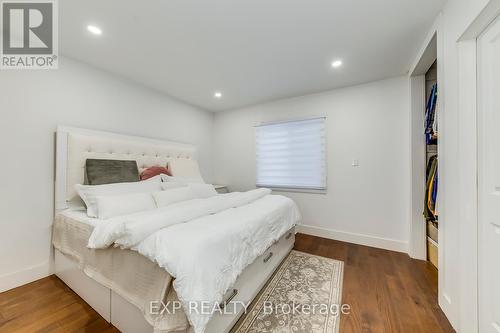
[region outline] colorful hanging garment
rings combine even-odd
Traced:
[[[433,221],[437,221],[436,202],[437,198],[438,182],[437,174],[438,166],[438,160],[437,155],[433,155],[429,160],[427,167],[427,184],[425,193],[424,208],[424,215],[427,220]]]
[[[435,170],[433,182],[432,187],[432,192],[429,201],[429,209],[433,214],[436,220],[437,220],[437,211],[436,206],[437,202],[438,182],[438,163],[436,158],[436,170]]]
[[[425,129],[426,143],[429,145],[433,144],[437,144],[437,132],[434,131],[435,114],[437,102],[438,93],[437,88],[437,84],[434,84],[431,90],[431,95],[430,93],[429,99],[427,103],[425,121]]]

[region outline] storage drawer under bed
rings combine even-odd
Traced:
[[[280,264],[292,249],[295,241],[295,228],[293,228],[286,233],[276,242],[267,249],[265,253],[256,259],[252,264],[248,266],[238,278],[234,286],[227,293],[224,298],[227,302],[230,298],[233,303],[228,303],[227,307],[236,306],[236,313],[221,314],[216,314],[209,323],[206,332],[209,333],[224,333],[229,331],[243,313],[244,309],[240,302],[248,305],[255,297],[265,285]]]
[[[59,251],[55,250],[56,275],[59,277],[108,321],[109,321],[123,333],[153,333],[153,327],[145,320],[141,310],[112,291],[85,275],[76,262]],[[225,296],[225,301],[230,298],[233,302],[228,305],[240,302],[248,305],[266,284],[279,265],[293,248],[295,240],[295,228],[292,228],[243,271],[234,285]],[[244,308],[240,306],[237,311],[225,314],[216,314],[209,323],[205,333],[227,333],[242,315]]]

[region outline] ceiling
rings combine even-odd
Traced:
[[[302,95],[405,74],[425,36],[445,0],[212,0],[150,0],[146,1],[128,0],[59,0],[60,50],[62,54],[117,74],[207,110],[220,111],[287,97]],[[103,32],[101,36],[92,35],[85,28],[90,24],[98,26]],[[344,65],[333,69],[330,64],[334,59],[341,59]],[[222,99],[213,98],[216,91],[222,92]]]

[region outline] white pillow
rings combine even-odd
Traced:
[[[118,195],[96,196],[98,219],[108,219],[113,217],[126,215],[138,212],[149,210],[156,209],[156,205],[151,193],[137,193]]]
[[[161,175],[164,183],[168,183],[172,182],[177,183],[184,185],[189,185],[187,184],[194,183],[205,184],[205,182],[200,178],[196,178],[176,177],[170,176],[163,174]]]
[[[194,192],[194,194],[199,198],[207,198],[215,196],[218,194],[213,185],[211,184],[202,184],[192,183],[187,186]]]
[[[156,176],[144,181],[126,183],[122,183],[98,185],[83,185],[79,184],[75,185],[75,188],[82,200],[84,201],[87,208],[87,215],[94,218],[98,216],[96,196],[104,196],[136,193],[155,192],[161,190],[161,176]]]
[[[187,186],[183,187],[180,187],[152,193],[154,199],[158,208],[167,206],[176,203],[188,200],[195,199],[196,197],[195,193]]]
[[[174,177],[178,177],[193,180],[195,180],[192,182],[205,183],[201,175],[199,167],[197,161],[190,159],[181,158],[177,159],[174,159],[168,162],[168,168]]]
[[[177,182],[173,182],[173,181],[171,182],[162,182],[161,185],[162,190],[167,190],[182,187],[184,187],[188,185],[187,183]]]

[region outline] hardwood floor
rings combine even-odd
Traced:
[[[77,295],[59,279],[55,275],[45,278],[0,294],[0,332],[24,332],[28,333],[37,332],[103,332],[110,333],[119,331],[110,325]]]
[[[340,333],[381,332],[401,333],[420,332],[428,333],[455,332],[437,303],[437,270],[428,262],[411,259],[405,254],[326,239],[300,234],[297,237],[295,248],[300,251],[344,261],[344,279],[342,299],[343,304],[349,304],[352,310],[350,314],[342,316],[340,322]]]
[[[451,326],[437,304],[437,270],[429,263],[413,260],[404,254],[299,234],[295,246],[297,250],[344,261],[345,265],[343,292],[343,303],[351,306],[351,314],[342,316],[340,333],[378,332],[397,333],[423,332],[425,333],[454,332]],[[18,288],[0,294],[0,332],[89,332],[119,332],[116,328],[110,325],[54,275]]]

